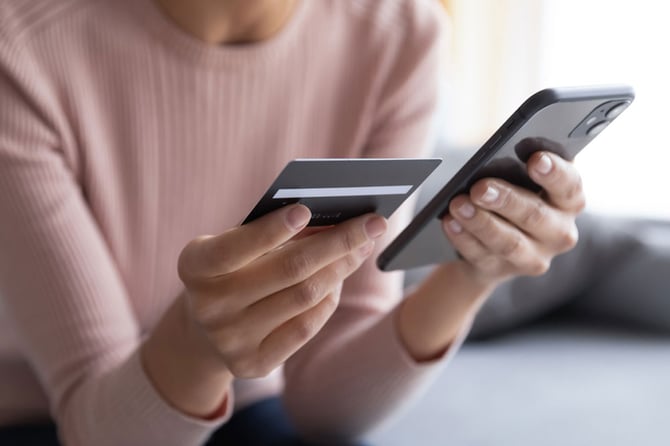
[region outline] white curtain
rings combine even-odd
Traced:
[[[456,147],[469,147],[481,143],[506,117],[519,102],[523,98],[540,87],[540,63],[543,41],[543,24],[545,0],[444,0],[451,22],[446,69],[446,108],[440,136]]]
[[[529,94],[546,87],[608,83],[629,83],[637,90],[637,97],[630,109],[597,138],[576,160],[584,180],[590,209],[602,213],[670,218],[670,195],[667,184],[670,155],[667,132],[670,106],[670,61],[670,3],[655,0],[472,0],[443,0],[452,22],[447,61],[445,110],[441,119],[440,138],[451,147],[476,147],[484,141]]]

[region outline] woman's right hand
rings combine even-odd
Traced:
[[[265,216],[246,225],[234,228],[220,235],[199,237],[188,244],[181,253],[178,266],[179,276],[185,285],[188,311],[190,316],[227,369],[238,378],[252,378],[264,376],[280,365],[318,332],[337,307],[342,281],[355,271],[373,250],[374,240],[386,231],[386,222],[381,216],[369,215],[355,218],[328,229],[298,240],[292,240],[309,222],[311,215],[308,209],[301,205],[293,205]]]
[[[158,391],[169,403],[184,412],[198,416],[208,416],[219,407],[233,378],[253,378],[265,376],[281,364],[318,333],[337,307],[342,283],[373,252],[374,240],[386,232],[386,222],[382,217],[371,214],[351,219],[335,226],[315,232],[303,230],[311,218],[309,210],[301,205],[290,205],[243,226],[231,229],[217,236],[201,236],[192,241],[182,250],[178,264],[179,275],[185,286],[185,292],[168,311],[142,347],[142,358],[147,374]]]

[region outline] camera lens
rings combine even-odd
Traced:
[[[592,137],[597,135],[610,123],[607,121],[601,121],[601,122],[597,124],[592,127],[587,131],[587,135]]]
[[[627,102],[623,102],[623,103],[618,104],[613,107],[606,113],[606,117],[609,119],[613,119],[620,115],[628,106],[631,103]]]

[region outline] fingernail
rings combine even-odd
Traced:
[[[371,217],[365,224],[365,231],[369,238],[374,239],[379,237],[386,232],[387,225],[385,219],[378,217]]]
[[[492,203],[496,201],[500,194],[499,193],[498,189],[494,187],[489,185],[484,193],[481,198],[484,202],[488,203]]]
[[[462,232],[463,228],[461,224],[457,221],[452,219],[448,223],[448,225],[451,231],[458,234]]]
[[[302,205],[298,205],[293,207],[289,211],[286,216],[286,221],[290,229],[294,230],[299,230],[308,224],[311,218],[311,213],[308,208]]]
[[[371,241],[370,241],[364,245],[360,248],[359,249],[359,255],[362,257],[366,257],[370,255],[374,249],[375,243]]]
[[[552,169],[553,163],[549,156],[545,154],[542,154],[539,159],[537,163],[535,168],[537,172],[543,175],[547,175]]]
[[[459,214],[465,218],[469,219],[475,216],[475,208],[469,202],[465,202],[467,203],[462,204],[458,209]]]

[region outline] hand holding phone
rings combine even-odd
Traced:
[[[407,228],[382,252],[377,261],[381,270],[405,269],[458,259],[459,253],[444,235],[441,219],[450,212],[450,203],[456,195],[468,193],[473,185],[483,178],[499,178],[509,184],[537,193],[543,188],[528,175],[526,164],[536,152],[543,151],[554,154],[562,159],[570,160],[629,106],[635,96],[629,86],[602,86],[598,87],[577,87],[542,90],[529,98],[435,196],[417,215]]]

